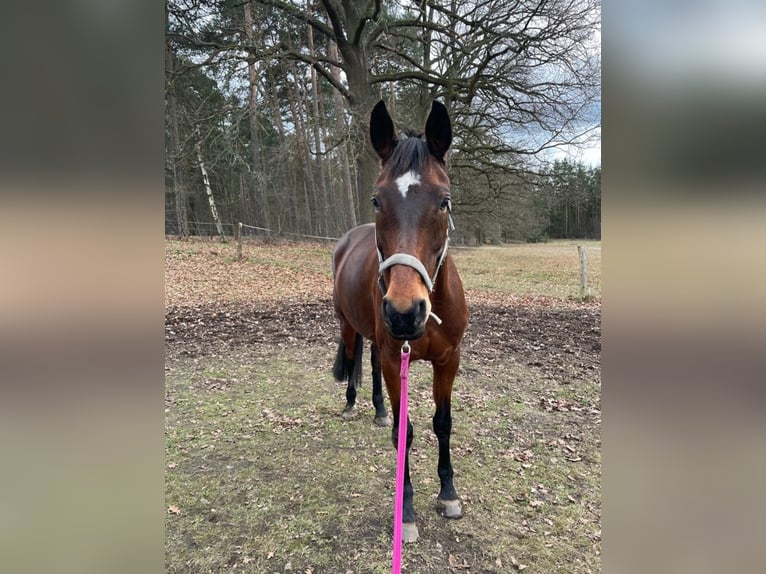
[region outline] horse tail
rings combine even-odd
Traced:
[[[346,379],[346,368],[345,349],[345,345],[342,337],[339,342],[338,348],[333,368],[334,377],[336,381],[342,381]]]
[[[363,342],[362,335],[356,334],[355,340],[353,360],[346,360],[346,346],[342,338],[340,339],[336,356],[333,368],[333,373],[336,380],[341,381],[347,380],[353,383],[355,388],[359,388],[361,381]]]

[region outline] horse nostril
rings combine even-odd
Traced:
[[[423,299],[421,299],[418,305],[418,317],[423,318],[425,318],[426,314],[426,301]]]

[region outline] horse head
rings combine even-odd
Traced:
[[[370,121],[370,136],[373,147],[381,160],[381,170],[375,184],[372,200],[375,212],[375,232],[379,263],[380,283],[383,294],[381,311],[384,322],[392,337],[402,340],[415,340],[424,334],[427,322],[432,315],[430,295],[447,252],[451,222],[450,182],[446,172],[445,155],[451,143],[452,133],[448,112],[443,104],[434,101],[425,126],[425,138],[410,132],[402,139],[397,139],[393,122],[382,99],[372,110]]]

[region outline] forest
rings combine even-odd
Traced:
[[[166,0],[165,83],[165,229],[167,235],[234,235],[239,221],[249,233],[269,238],[296,235],[335,238],[354,225],[373,220],[369,197],[379,166],[367,140],[368,114],[377,100],[384,99],[399,128],[421,130],[432,100],[439,99],[448,107],[455,135],[448,163],[452,186],[456,242],[471,245],[503,242],[544,241],[555,238],[600,238],[600,165],[587,165],[567,152],[590,145],[600,134],[600,0],[357,0]]]

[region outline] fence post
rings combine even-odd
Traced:
[[[237,231],[237,259],[242,261],[242,238],[243,226],[242,222],[239,221]]]
[[[584,300],[588,297],[587,281],[587,254],[585,246],[581,245],[578,245],[578,249],[580,265],[581,291],[581,299]]]

